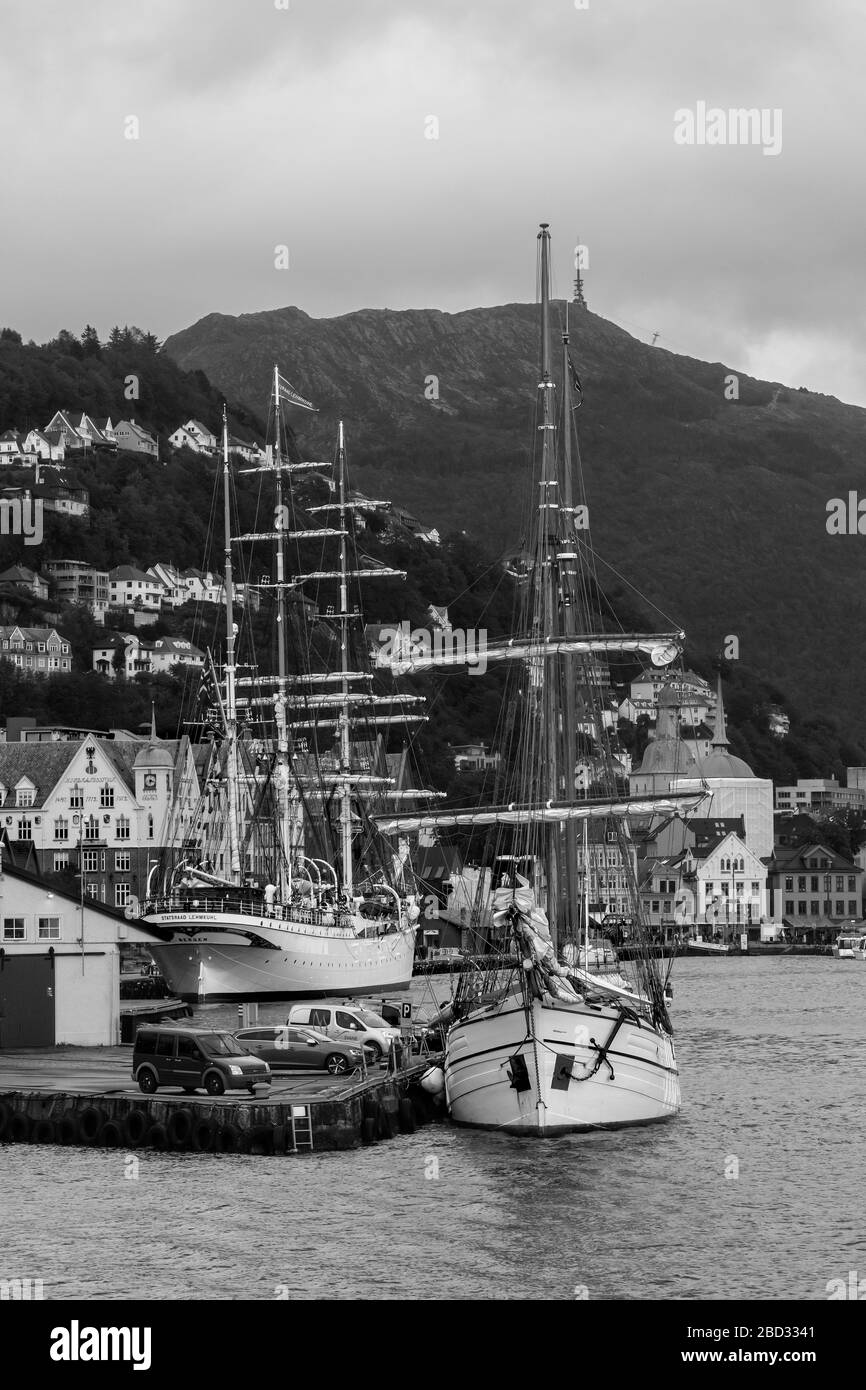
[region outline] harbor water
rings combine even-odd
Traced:
[[[1,1147],[0,1278],[42,1279],[46,1299],[200,1299],[825,1299],[829,1282],[866,1269],[866,1233],[855,1217],[862,1210],[860,1156],[866,1148],[866,1091],[862,1079],[861,1041],[866,965],[823,958],[684,959],[675,967],[673,1013],[682,1079],[683,1111],[669,1124],[541,1141],[434,1126],[362,1150],[297,1157],[174,1154],[9,1145]],[[222,1004],[197,1011],[203,1020],[236,1026],[236,1009]],[[261,1008],[261,1019],[282,1019],[286,1005]],[[448,997],[448,977],[431,981],[437,998]],[[417,981],[414,990],[429,1001],[429,984]]]

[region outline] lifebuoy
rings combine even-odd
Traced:
[[[167,1121],[167,1131],[169,1139],[175,1147],[184,1148],[189,1143],[193,1129],[193,1115],[189,1109],[183,1108],[182,1109],[172,1110]]]
[[[150,1129],[148,1133],[147,1140],[148,1144],[155,1149],[160,1150],[165,1150],[169,1144],[168,1132],[164,1124],[156,1123]]]
[[[100,1146],[110,1148],[117,1148],[123,1146],[123,1133],[120,1124],[110,1118],[105,1121],[100,1130],[98,1138],[98,1142]]]
[[[219,1127],[216,1134],[216,1142],[215,1146],[218,1152],[233,1153],[240,1151],[240,1135],[236,1126],[227,1122]]]
[[[79,1123],[80,1143],[87,1145],[95,1144],[106,1118],[102,1111],[94,1106],[87,1106],[81,1114]]]
[[[34,1123],[29,1142],[40,1144],[54,1144],[56,1132],[54,1122],[48,1117],[44,1117],[39,1119]]]
[[[123,1137],[127,1146],[135,1147],[142,1143],[148,1130],[149,1117],[142,1109],[132,1109],[125,1116],[122,1125]]]
[[[28,1142],[30,1136],[31,1124],[29,1117],[22,1112],[15,1111],[12,1115],[9,1124],[9,1136],[11,1141],[15,1143],[23,1143]]]

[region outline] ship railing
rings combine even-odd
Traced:
[[[319,909],[277,904],[268,905],[260,900],[174,897],[158,897],[145,901],[143,913],[190,913],[203,912],[250,916],[276,922],[287,921],[316,926],[348,926],[350,921],[341,914]]]

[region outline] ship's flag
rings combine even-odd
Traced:
[[[578,398],[577,403],[578,405],[582,404],[583,396],[582,386],[577,372],[573,362],[569,354],[568,362],[573,390],[577,393]]]
[[[302,397],[282,375],[278,374],[279,397],[280,401],[296,406],[313,411],[318,410],[309,401]]]

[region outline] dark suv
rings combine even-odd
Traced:
[[[132,1074],[143,1093],[151,1094],[161,1086],[180,1086],[187,1094],[203,1087],[210,1095],[221,1095],[228,1089],[247,1089],[254,1095],[256,1085],[270,1085],[271,1073],[269,1064],[254,1056],[225,1031],[156,1024],[139,1027],[134,1044]]]

